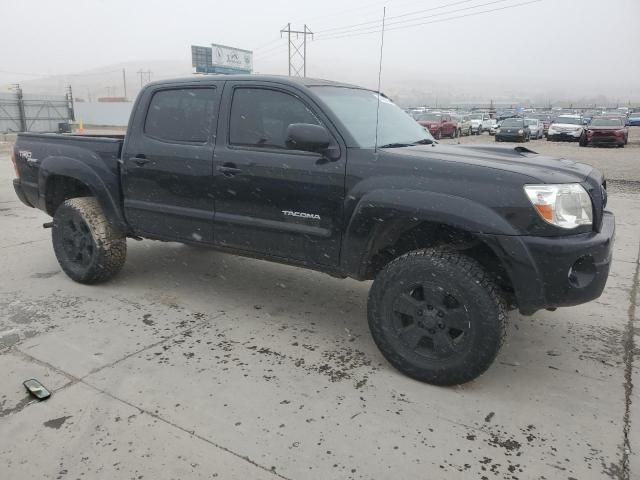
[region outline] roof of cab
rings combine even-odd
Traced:
[[[152,86],[181,83],[207,83],[213,80],[232,81],[240,81],[244,80],[274,82],[291,85],[308,87],[315,86],[333,86],[355,88],[361,89],[364,87],[329,80],[309,78],[292,77],[279,75],[264,75],[241,74],[237,75],[194,75],[190,77],[181,77],[172,79],[160,80],[149,83],[148,86]]]

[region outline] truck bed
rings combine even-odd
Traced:
[[[48,166],[53,163],[73,161],[90,166],[92,171],[100,172],[101,178],[100,182],[104,182],[114,197],[118,199],[119,189],[119,162],[125,135],[90,135],[19,133],[17,139],[15,149],[16,167],[19,172],[19,180],[20,188],[29,204],[44,210],[43,199],[38,189],[44,178],[42,174],[47,172]],[[82,167],[76,163],[76,169]]]

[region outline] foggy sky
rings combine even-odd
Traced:
[[[322,39],[339,31],[326,30],[379,19],[386,4],[388,23],[412,18],[396,16],[449,4],[456,0],[355,0],[267,1],[171,0],[85,0],[71,3],[46,0],[0,0],[2,53],[0,57],[0,84],[5,91],[7,83],[38,78],[34,75],[65,74],[136,62],[171,61],[180,66],[174,74],[190,73],[190,45],[218,43],[254,50],[254,70],[263,73],[287,74],[286,39],[279,40],[279,30],[289,21],[298,29],[306,22],[317,35],[308,45],[308,76],[334,79],[376,87],[380,44],[380,34],[359,35],[346,38]],[[385,37],[383,64],[383,90],[407,93],[412,91],[437,96],[458,92],[469,97],[485,98],[489,94],[530,92],[532,97],[590,96],[603,95],[612,99],[640,101],[640,0],[545,0],[525,6],[395,31],[390,25]],[[488,0],[477,0],[414,15],[425,22],[521,3],[527,0],[506,0],[474,9],[443,15],[444,12],[492,2]]]

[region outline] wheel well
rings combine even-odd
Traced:
[[[410,251],[425,248],[435,248],[456,251],[476,260],[487,272],[491,274],[497,284],[503,291],[509,303],[515,303],[513,284],[508,273],[500,260],[491,248],[479,238],[470,232],[443,224],[428,222],[424,222],[402,233],[394,243],[379,249],[371,258],[367,270],[367,278],[373,279],[384,266],[392,260]]]
[[[88,186],[75,178],[56,175],[52,175],[47,180],[45,190],[46,210],[49,215],[53,216],[60,205],[65,201],[72,198],[94,196]]]

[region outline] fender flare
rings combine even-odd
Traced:
[[[120,186],[118,173],[110,171],[101,159],[96,154],[96,158],[86,159],[89,161],[82,161],[74,158],[62,156],[51,156],[44,159],[41,163],[38,176],[38,187],[40,208],[46,212],[46,191],[48,179],[52,176],[62,176],[71,178],[85,184],[96,198],[106,217],[113,224],[125,232],[129,230],[119,205]]]
[[[380,189],[365,194],[355,207],[346,227],[341,257],[343,270],[355,278],[366,279],[368,265],[373,255],[384,247],[393,245],[408,230],[424,222],[436,223],[475,234],[517,235],[519,234],[509,222],[489,207],[465,198],[441,193],[415,190],[402,190]]]

